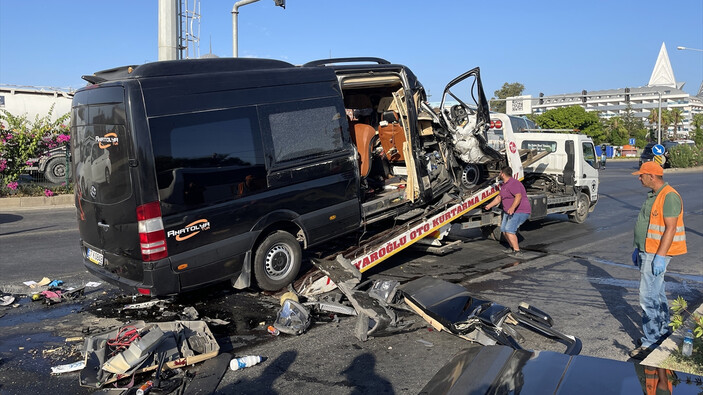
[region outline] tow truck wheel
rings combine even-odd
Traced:
[[[590,199],[587,195],[583,193],[579,193],[576,203],[576,210],[570,213],[569,214],[569,218],[572,222],[579,223],[583,223],[587,218],[589,210],[590,203]]]
[[[500,227],[501,226],[492,225],[482,226],[481,229],[482,233],[485,238],[493,240],[500,241],[501,239],[502,233]]]
[[[262,290],[271,291],[279,290],[283,288],[294,281],[300,269],[302,257],[302,253],[300,245],[294,236],[287,232],[283,231],[277,231],[270,234],[261,242],[256,250],[254,260],[254,274],[258,285]]]
[[[57,184],[65,182],[66,173],[67,169],[64,157],[57,157],[52,159],[48,162],[44,172],[44,176],[46,180],[52,183]]]

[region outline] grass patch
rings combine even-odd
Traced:
[[[690,357],[686,357],[681,354],[680,348],[669,355],[662,363],[660,367],[677,371],[703,376],[703,338],[694,338],[693,347],[693,352]]]

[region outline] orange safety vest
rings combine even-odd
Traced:
[[[668,193],[675,193],[680,196],[671,186],[666,184],[658,194],[653,204],[650,215],[649,223],[645,243],[645,251],[654,255],[657,251],[665,229],[665,224],[663,214],[663,210],[665,198]],[[666,255],[670,256],[681,255],[687,253],[685,230],[683,219],[683,203],[681,209],[677,218],[676,229],[672,243]]]
[[[671,371],[659,368],[645,367],[644,371],[645,373],[645,377],[646,395],[656,395],[658,386],[660,380],[659,377],[658,370],[664,370],[666,378],[665,382],[668,389],[668,394],[671,394],[673,390],[672,382],[668,379],[671,375]]]

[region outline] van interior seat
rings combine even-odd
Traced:
[[[374,128],[364,123],[350,122],[351,136],[352,141],[356,146],[360,156],[360,173],[361,177],[367,177],[370,171],[372,162],[372,153],[376,139],[376,132]]]
[[[399,123],[398,113],[394,111],[385,111],[382,116],[382,120],[379,126],[379,136],[381,144],[389,160],[392,162],[404,161],[403,144],[406,140],[403,128]]]

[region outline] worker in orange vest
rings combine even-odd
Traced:
[[[644,187],[651,189],[640,211],[634,230],[634,251],[632,255],[633,263],[640,267],[640,281],[639,298],[643,313],[642,319],[644,336],[639,340],[638,346],[628,354],[635,359],[644,359],[669,333],[669,310],[665,290],[664,274],[671,257],[687,253],[682,199],[676,190],[663,180],[663,168],[653,161],[643,163],[639,171],[632,173],[638,177]]]

